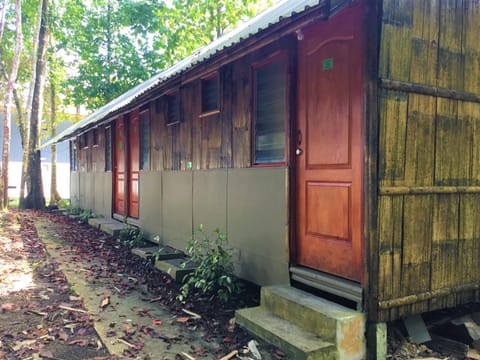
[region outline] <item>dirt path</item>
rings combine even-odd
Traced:
[[[62,306],[67,304],[78,309],[83,309],[81,300],[71,290],[64,276],[48,258],[43,245],[39,240],[30,214],[10,213],[1,213],[0,218],[0,305],[1,309],[0,336],[0,359],[27,359],[40,357],[54,359],[109,359],[108,352],[93,328],[91,317],[85,313],[65,310]]]
[[[179,286],[170,277],[154,269],[151,264],[131,254],[130,250],[111,237],[89,226],[63,216],[49,213],[13,211],[2,215],[0,230],[0,302],[3,312],[0,327],[0,358],[13,359],[43,358],[52,359],[120,359],[127,358],[150,359],[219,359],[235,350],[243,351],[251,337],[232,323],[235,307],[254,306],[258,298],[257,292],[244,293],[242,298],[224,306],[213,303],[208,299],[197,296],[190,303],[182,304],[175,299]],[[263,359],[280,359],[285,356],[279,351],[260,342],[260,349]],[[199,313],[200,319],[190,313]]]

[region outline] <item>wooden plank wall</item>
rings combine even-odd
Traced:
[[[105,172],[105,126],[102,125],[97,128],[98,140],[98,144],[96,145],[93,144],[93,130],[88,131],[86,134],[87,146],[80,148],[79,144],[81,143],[78,136],[76,139],[77,147],[77,165],[78,171],[83,172]]]
[[[191,162],[193,170],[232,168],[243,168],[251,166],[251,67],[252,63],[268,56],[274,52],[286,48],[285,42],[280,41],[272,46],[240,59],[219,69],[220,83],[220,112],[205,116],[201,116],[201,80],[197,79],[186,82],[179,87],[181,99],[181,124],[166,126],[166,99],[163,95],[151,102],[151,134],[152,138],[151,147],[152,171],[173,170],[188,170],[188,163]],[[167,94],[174,89],[167,89]]]
[[[377,320],[390,320],[416,313],[453,306],[474,300],[480,284],[480,3],[476,0],[424,0],[420,1],[384,0],[381,33],[381,43],[379,68],[380,84],[379,164],[378,235],[378,273],[371,275],[379,289],[373,308],[378,307]]]

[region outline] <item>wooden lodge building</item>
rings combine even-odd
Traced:
[[[365,313],[368,321],[381,322],[479,300],[480,272],[480,5],[479,0],[329,0],[285,0],[119,97],[57,136],[53,141],[71,141],[71,199],[82,207],[109,218],[128,219],[152,237],[159,234],[160,242],[182,250],[198,224],[226,231],[230,245],[237,250],[237,274],[262,286],[276,284],[302,284],[351,300]]]

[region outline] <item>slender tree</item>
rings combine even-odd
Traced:
[[[14,87],[16,82],[18,71],[22,46],[22,29],[21,6],[21,0],[15,0],[16,24],[16,38],[14,56],[13,58],[11,72],[7,80],[6,93],[5,91],[4,114],[4,125],[2,161],[2,178],[0,190],[2,194],[0,201],[0,207],[5,208],[8,204],[8,186],[9,174],[8,169],[10,153],[11,118],[12,111]]]
[[[40,151],[39,149],[40,141],[41,117],[43,105],[43,97],[45,80],[46,60],[46,51],[48,43],[48,0],[40,0],[41,4],[41,11],[39,15],[41,17],[39,31],[35,76],[33,80],[34,87],[30,117],[30,134],[28,146],[28,169],[27,186],[28,192],[24,204],[20,204],[21,207],[37,209],[41,209],[45,208],[45,200],[43,192]]]
[[[49,206],[56,206],[61,198],[58,192],[57,185],[57,158],[56,143],[51,146],[51,172],[50,195]],[[50,136],[53,138],[56,134],[56,128],[57,124],[56,117],[56,84],[54,80],[56,78],[51,72],[50,77],[50,120],[49,124],[50,130]]]

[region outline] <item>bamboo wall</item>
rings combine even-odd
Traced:
[[[379,137],[378,172],[379,186],[378,211],[378,273],[371,275],[372,286],[376,286],[376,304],[379,320],[388,320],[435,309],[449,307],[477,299],[480,282],[480,3],[476,0],[440,0],[434,1],[384,0],[381,33],[379,73],[381,87],[379,93]]]

